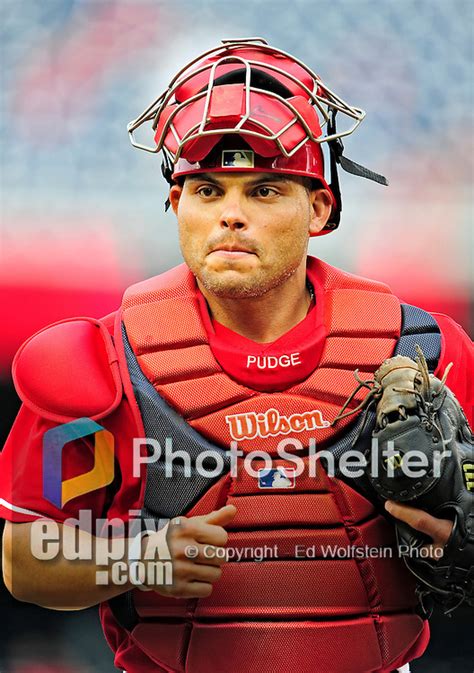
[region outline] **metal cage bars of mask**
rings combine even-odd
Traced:
[[[290,156],[278,141],[278,137],[294,123],[300,122],[308,135],[293,151],[297,151],[306,140],[311,139],[318,143],[326,142],[349,135],[354,132],[365,117],[365,112],[361,109],[348,104],[328,88],[312,70],[299,60],[283,51],[271,47],[261,38],[249,38],[238,40],[223,40],[223,45],[212,49],[198,56],[178,72],[167,88],[139,117],[129,123],[127,127],[131,142],[134,147],[156,154],[163,148],[165,139],[170,127],[178,146],[178,152],[173,158],[177,161],[182,151],[179,146],[205,134],[236,133],[251,135],[267,140],[274,140],[279,148],[286,156]],[[192,78],[210,69],[213,82],[217,65],[234,60],[243,62],[246,69],[245,83],[247,104],[251,91],[272,95],[285,105],[296,116],[293,121],[275,135],[263,123],[251,120],[272,135],[265,135],[240,128],[248,119],[243,118],[234,129],[203,131],[206,121],[206,117],[213,86],[209,84],[207,90],[199,93],[178,105],[166,123],[156,145],[152,147],[139,143],[134,136],[134,132],[146,122],[152,121],[152,128],[156,129],[160,116],[177,90]],[[277,94],[250,86],[250,77],[252,67],[273,71],[292,81],[307,94],[309,100],[319,111],[323,119],[322,127],[329,121],[330,111],[339,111],[356,121],[349,129],[316,138],[299,112],[283,98]],[[279,54],[291,60],[307,72],[315,84],[312,91],[302,81],[292,74],[272,64],[227,54],[213,64],[208,63],[183,76],[195,63],[210,55],[233,48],[252,46],[257,41],[263,43],[258,45],[259,49],[272,54]],[[186,133],[181,140],[172,125],[172,121],[179,111],[204,96],[208,96],[202,121]],[[199,127],[201,132],[191,136]],[[325,95],[319,94],[320,89]]]
[[[212,65],[207,89],[183,102],[175,108],[167,120],[157,142],[157,151],[163,148],[169,130],[172,134],[178,147],[175,155],[166,147],[175,164],[178,161],[186,144],[199,138],[217,135],[225,135],[238,134],[244,136],[251,136],[274,142],[283,156],[290,158],[310,139],[318,143],[318,138],[299,111],[290,103],[278,94],[250,86],[251,70],[250,63],[245,59],[234,56],[228,56],[221,59]],[[205,129],[214,86],[215,72],[218,66],[228,62],[239,62],[243,63],[246,72],[245,79],[245,111],[240,120],[235,126],[228,128]],[[251,92],[263,93],[277,100],[287,108],[292,113],[293,117],[290,121],[275,133],[263,122],[251,116],[250,97]],[[180,136],[173,122],[180,112],[192,103],[205,97],[205,102],[201,121],[189,128],[184,135]],[[288,130],[299,122],[307,135],[297,144],[289,150],[284,146],[280,139]],[[254,125],[260,127],[266,134],[242,128],[246,122],[250,122]]]

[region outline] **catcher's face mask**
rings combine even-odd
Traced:
[[[340,138],[354,131],[364,118],[365,112],[346,103],[329,89],[306,65],[284,52],[269,46],[261,37],[226,41],[195,59],[175,76],[165,91],[135,120],[127,126],[133,146],[152,152],[164,151],[163,173],[171,184],[178,177],[199,172],[223,171],[274,172],[304,176],[315,179],[332,194],[333,204],[330,220],[320,235],[337,228],[340,219],[341,203],[336,167],[337,162],[350,172],[387,183],[384,179],[342,156],[343,147]],[[134,135],[137,128],[150,120],[155,133],[155,145],[151,147],[137,142]],[[323,155],[320,144],[328,141],[331,158],[331,184],[325,181]],[[351,122],[345,130],[336,131],[335,116],[339,111]],[[242,142],[234,142],[226,136],[238,137]]]

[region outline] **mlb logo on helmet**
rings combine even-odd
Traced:
[[[222,158],[221,167],[241,167],[254,168],[254,152],[249,150],[240,149],[238,150],[224,150],[222,153]]]
[[[294,488],[296,483],[295,469],[280,466],[279,467],[270,469],[264,468],[258,470],[258,484],[259,488],[264,489]]]

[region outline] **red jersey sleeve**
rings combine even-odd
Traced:
[[[73,499],[66,503],[60,509],[45,496],[43,481],[43,440],[46,432],[57,425],[40,417],[23,405],[14,423],[0,457],[0,517],[13,522],[30,522],[41,517],[46,517],[61,522],[71,517],[76,518],[81,510],[91,511],[92,521],[102,515],[106,502],[106,488],[99,489]],[[88,437],[70,442],[65,446],[61,456],[63,481],[90,471],[94,465],[94,449]]]
[[[448,364],[452,361],[453,365],[448,375],[447,385],[456,396],[464,411],[472,428],[474,424],[474,387],[473,383],[474,365],[474,347],[472,341],[463,329],[451,318],[442,314],[432,313],[440,328],[442,342],[440,359],[435,373],[440,379]]]
[[[14,423],[0,458],[0,517],[13,522],[30,522],[41,517],[51,518],[61,523],[70,518],[77,519],[81,514],[90,517],[92,531],[99,531],[96,527],[102,520],[117,518],[125,521],[135,516],[142,506],[146,481],[143,477],[144,464],[138,474],[134,474],[133,463],[133,442],[138,433],[129,401],[125,398],[113,413],[98,422],[114,439],[114,457],[113,480],[107,484],[66,501],[62,507],[56,506],[46,495],[44,483],[44,464],[43,445],[45,432],[59,425],[53,421],[46,420],[23,405]],[[93,469],[95,462],[94,437],[88,436],[66,443],[63,448],[61,458],[62,482],[84,474]]]

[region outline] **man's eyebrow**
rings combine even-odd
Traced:
[[[195,174],[191,174],[185,177],[189,181],[201,181],[210,182],[214,184],[219,185],[219,181],[215,178],[214,178],[212,174],[208,173],[199,173]]]
[[[249,183],[252,185],[256,185],[269,182],[290,182],[291,178],[284,174],[274,173],[263,173]]]
[[[285,174],[273,173],[259,173],[258,177],[249,181],[249,185],[253,186],[269,182],[290,182],[291,178]],[[209,182],[219,186],[223,183],[213,176],[215,175],[210,173],[198,173],[196,174],[191,174],[187,176],[187,180],[191,181],[202,181]],[[235,174],[230,170],[228,174]]]

